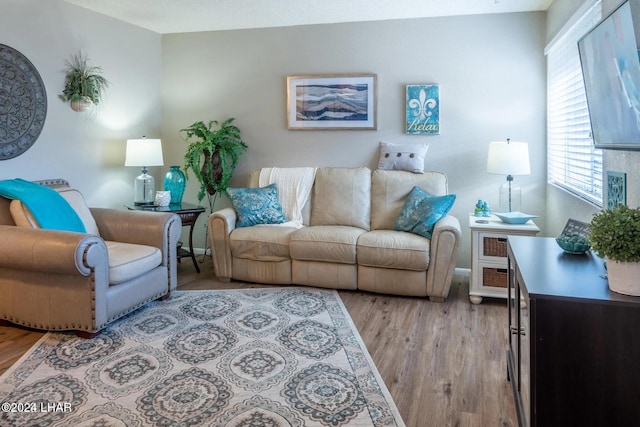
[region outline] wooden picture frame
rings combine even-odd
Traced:
[[[342,74],[338,75],[313,75],[287,76],[287,125],[289,130],[375,130],[377,125],[376,74]]]

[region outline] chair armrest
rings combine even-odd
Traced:
[[[90,208],[103,240],[152,246],[163,250],[168,244],[167,239],[172,229],[177,230],[177,235],[172,238],[172,245],[177,244],[181,230],[181,221],[179,216],[175,214],[159,212],[131,211],[102,208]]]
[[[88,234],[44,229],[35,229],[23,227],[0,225],[0,268],[46,273],[63,274],[71,274],[89,276],[96,268],[106,274],[108,267],[108,257],[106,245],[100,237]]]
[[[232,277],[232,258],[230,246],[230,234],[235,228],[237,217],[235,211],[231,208],[224,208],[211,214],[208,219],[208,226],[214,271],[217,277],[222,280],[230,280]]]
[[[146,245],[158,248],[162,254],[162,265],[168,266],[168,275],[169,291],[175,290],[177,286],[177,245],[181,235],[182,223],[180,217],[176,214],[161,212],[130,211],[102,208],[89,208],[95,220],[102,238],[109,241]]]
[[[427,294],[431,297],[438,299],[445,299],[448,295],[456,263],[461,234],[461,228],[459,220],[455,217],[451,215],[447,215],[436,223],[433,230],[430,249],[430,258],[429,267],[427,275]]]

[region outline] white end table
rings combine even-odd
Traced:
[[[480,304],[484,297],[502,298],[506,300],[508,296],[507,263],[507,235],[524,235],[535,236],[540,230],[532,220],[524,224],[510,224],[502,222],[499,218],[493,215],[486,217],[477,217],[470,213],[469,218],[469,225],[472,235],[472,263],[469,292],[470,301],[474,304]]]

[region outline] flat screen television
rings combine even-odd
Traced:
[[[578,46],[594,144],[596,148],[609,149],[640,150],[640,58],[634,25],[632,1],[625,1],[588,33],[578,41]]]

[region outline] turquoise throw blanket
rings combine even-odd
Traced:
[[[41,228],[85,233],[86,230],[81,220],[75,211],[63,197],[56,191],[45,186],[21,179],[13,179],[11,180],[0,180],[0,195],[6,198],[19,200],[29,209]]]

